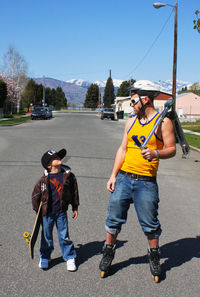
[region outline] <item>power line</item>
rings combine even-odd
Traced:
[[[159,33],[149,48],[146,52],[142,59],[139,61],[135,67],[127,76],[129,78],[131,74],[133,74],[143,62],[153,47],[157,41],[163,31],[169,20],[170,19],[173,12],[173,8],[169,16],[162,27]]]

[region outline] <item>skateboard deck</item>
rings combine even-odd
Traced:
[[[29,253],[32,259],[34,258],[34,247],[37,240],[38,235],[41,223],[42,223],[42,202],[40,202],[40,203],[37,214],[35,219],[34,224],[31,235],[27,232],[24,233],[24,237],[26,238],[26,241],[29,245]]]

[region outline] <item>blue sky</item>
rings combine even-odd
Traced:
[[[1,11],[0,24],[1,30],[0,67],[2,63],[2,58],[12,44],[19,53],[23,55],[28,64],[29,75],[33,77],[50,77],[61,80],[68,80],[74,78],[81,78],[92,82],[98,80],[107,80],[110,68],[112,72],[112,77],[124,80],[132,79],[147,79],[155,81],[172,79],[174,14],[169,6],[158,9],[153,8],[153,2],[165,2],[163,1],[141,0],[78,0],[74,1],[64,0],[36,0],[32,1],[18,0],[1,1]],[[177,80],[196,82],[200,82],[200,61],[199,57],[200,47],[200,35],[193,28],[194,11],[200,10],[200,0],[178,0],[178,45]],[[173,5],[176,1],[169,0],[165,3]]]

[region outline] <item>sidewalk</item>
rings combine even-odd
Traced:
[[[12,120],[12,119],[26,117],[30,115],[28,114],[24,115],[21,115],[8,118],[0,118],[0,121]]]
[[[189,130],[183,129],[184,133],[187,133],[196,135],[200,136],[200,133]]]

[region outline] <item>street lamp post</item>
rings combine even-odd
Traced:
[[[177,64],[177,9],[178,5],[177,2],[173,5],[162,3],[158,2],[160,3],[154,3],[153,6],[158,9],[165,6],[170,6],[174,8],[174,47],[173,64],[173,80],[172,91],[172,95],[174,102],[173,107],[172,105],[172,110],[176,111],[176,82]]]

